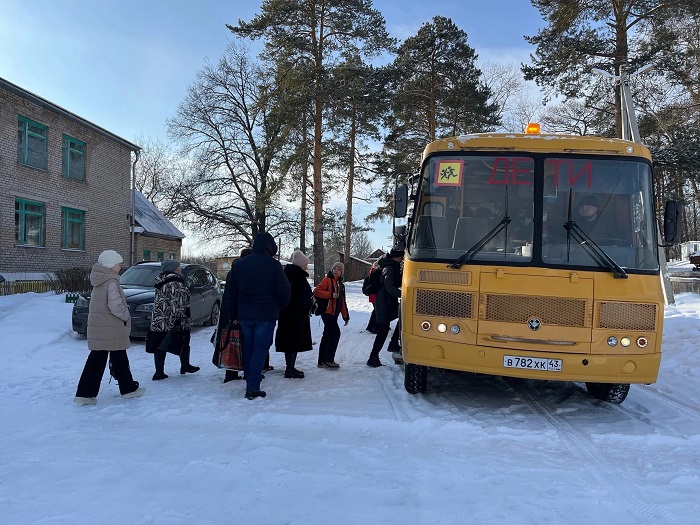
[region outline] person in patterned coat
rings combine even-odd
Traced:
[[[161,263],[163,272],[155,278],[155,295],[154,308],[150,328],[147,335],[146,350],[154,355],[155,373],[152,380],[160,380],[168,378],[164,371],[165,358],[168,351],[180,355],[180,374],[196,373],[200,368],[190,364],[190,335],[191,325],[190,302],[190,293],[181,274],[181,267],[179,261],[173,260],[166,260]],[[161,347],[169,332],[171,333],[171,342],[167,349]]]

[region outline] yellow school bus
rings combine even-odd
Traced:
[[[425,149],[411,196],[407,185],[398,186],[395,197],[395,217],[406,217],[409,202],[413,205],[407,224],[395,228],[397,237],[403,237],[406,247],[403,276],[401,314],[405,388],[410,393],[425,393],[430,367],[536,379],[585,382],[590,395],[614,403],[622,403],[632,383],[654,383],[659,370],[665,301],[659,261],[659,240],[650,152],[644,145],[619,139],[558,135],[489,133],[447,138],[430,143]],[[667,202],[663,233],[669,243],[680,241],[680,201]]]

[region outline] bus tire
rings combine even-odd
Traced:
[[[405,366],[405,372],[404,385],[407,392],[412,394],[425,393],[427,386],[427,367],[422,365],[410,364],[406,363]]]
[[[630,384],[620,384],[598,383],[587,382],[586,385],[588,393],[595,398],[614,404],[621,404],[626,398],[630,388]]]

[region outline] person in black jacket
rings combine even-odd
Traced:
[[[227,275],[222,301],[219,320],[212,341],[214,348],[212,362],[215,366],[219,367],[219,346],[221,337],[224,330],[232,319],[229,314],[228,307],[228,297],[230,294],[231,282],[231,271]],[[226,370],[225,373],[224,383],[234,380],[242,379],[237,371],[233,370]],[[253,252],[250,247],[244,247],[239,254],[239,260]]]
[[[376,328],[377,332],[367,365],[374,368],[382,366],[379,354],[385,342],[390,329],[390,322],[399,317],[399,299],[401,295],[401,283],[402,277],[400,264],[404,254],[403,250],[393,249],[379,260],[379,267],[382,271],[381,280],[382,286],[377,294],[375,303],[376,319]],[[390,349],[398,347],[398,339],[400,335],[400,326],[398,323],[389,345]]]
[[[275,325],[279,315],[279,311],[289,303],[290,295],[290,285],[279,262],[273,258],[277,251],[277,246],[270,234],[266,232],[260,232],[255,237],[252,248],[252,253],[236,262],[230,272],[230,293],[227,298],[228,313],[231,319],[237,319],[241,327],[244,373],[246,381],[246,398],[266,397],[266,393],[259,388],[265,359],[272,343]]]
[[[295,368],[297,353],[312,350],[312,342],[310,322],[310,311],[313,295],[308,280],[307,268],[309,261],[302,251],[297,250],[292,253],[291,262],[284,267],[284,272],[288,279],[291,287],[291,296],[289,304],[280,311],[279,319],[275,339],[276,351],[285,353],[286,370],[284,376],[286,378],[304,378],[304,372]]]

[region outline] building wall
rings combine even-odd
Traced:
[[[163,253],[163,260],[171,259],[180,260],[182,243],[181,239],[166,239],[158,237],[154,237],[137,233],[135,236],[135,261],[140,262],[144,261],[144,250],[150,251],[150,261],[158,261],[158,253]]]
[[[131,152],[127,147],[12,93],[0,88],[0,272],[48,272],[71,267],[89,267],[95,263],[100,252],[106,249],[113,249],[119,252],[128,265],[130,256],[131,170]],[[15,198],[21,198],[44,203],[45,215],[45,247],[17,246],[15,240]],[[47,166],[45,170],[26,166],[17,162],[18,134],[18,114],[47,126]],[[86,143],[85,164],[85,182],[62,177],[62,139],[63,133]],[[62,250],[61,206],[85,211],[85,231],[84,250]]]

